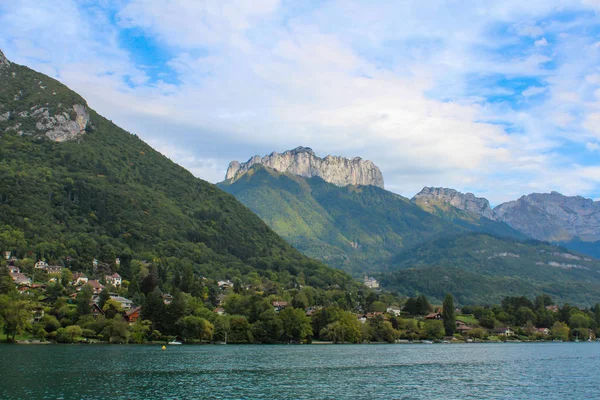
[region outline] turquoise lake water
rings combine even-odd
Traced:
[[[172,346],[163,351],[158,346],[122,345],[0,345],[0,399],[181,399],[204,398],[227,399],[447,399],[485,398],[504,399],[600,399],[600,343],[506,344],[420,345],[330,345]]]

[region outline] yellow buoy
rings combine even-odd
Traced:
[[[162,347],[162,350],[166,350],[166,346],[164,344]]]

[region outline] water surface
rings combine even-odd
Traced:
[[[0,345],[0,399],[144,399],[159,398],[182,399],[198,398],[325,399],[411,399],[415,398],[438,399],[492,398],[497,399],[513,399],[518,398],[547,399],[572,398],[585,399],[600,398],[600,343],[564,343],[522,344],[411,345],[377,345],[249,346],[170,346],[165,352],[158,346],[122,345]]]

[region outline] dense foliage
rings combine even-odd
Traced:
[[[383,286],[408,295],[424,293],[441,302],[447,292],[452,292],[459,304],[482,304],[498,302],[505,296],[520,296],[534,293],[550,295],[559,300],[589,306],[597,302],[600,291],[600,261],[572,253],[563,248],[536,241],[523,242],[481,234],[467,234],[432,241],[401,253],[393,259],[392,264],[397,271],[387,274],[383,274],[379,277]]]

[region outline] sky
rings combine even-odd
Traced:
[[[78,0],[0,0],[0,47],[8,59],[56,78],[85,97],[92,108],[142,139],[202,179],[214,182],[222,181],[229,162],[303,146],[311,147],[320,157],[329,154],[369,159],[381,168],[387,189],[410,198],[424,186],[444,186],[488,198],[493,205],[534,192],[558,192],[600,199],[600,0],[457,1],[213,0]]]

